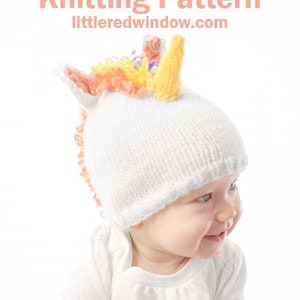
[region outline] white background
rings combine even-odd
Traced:
[[[1,4],[1,50],[0,65],[1,83],[0,136],[1,140],[0,155],[0,298],[5,300],[16,299],[58,299],[57,289],[65,275],[66,266],[78,259],[78,253],[98,219],[98,211],[86,186],[79,175],[79,169],[76,164],[78,150],[73,139],[75,128],[79,121],[77,103],[70,91],[51,71],[60,63],[69,63],[88,72],[90,66],[110,55],[122,56],[127,55],[134,49],[141,50],[143,37],[148,34],[158,34],[168,42],[175,33],[182,33],[186,38],[184,65],[182,72],[182,82],[195,89],[224,109],[238,126],[245,140],[249,157],[249,166],[238,182],[245,208],[244,216],[232,237],[243,248],[248,264],[248,277],[245,300],[300,300],[299,283],[300,252],[299,233],[299,131],[300,127],[299,90],[300,69],[299,54],[299,1],[262,1],[262,8],[258,10],[238,10],[214,11],[194,9],[186,12],[173,9],[168,11],[153,11],[151,16],[162,15],[189,17],[226,17],[229,21],[229,29],[186,30],[166,29],[152,30],[130,29],[93,29],[77,30],[71,28],[71,14],[91,14],[86,10],[71,11],[63,10],[40,10],[38,1],[6,1]],[[114,10],[112,14],[123,16],[131,11]],[[100,16],[108,17],[110,13],[103,11]]]

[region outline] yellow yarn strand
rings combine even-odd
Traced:
[[[171,101],[179,98],[180,94],[180,74],[181,68],[184,52],[184,44],[185,38],[179,35],[175,35],[172,40],[171,44],[169,48],[163,57],[155,75],[153,79],[149,79],[148,84],[148,88],[152,93],[156,97],[161,100],[167,101]]]
[[[98,63],[97,66],[92,67],[92,71],[96,73],[101,74],[108,72],[113,74],[114,72],[114,68],[119,68],[123,71],[125,76],[128,81],[131,81],[135,83],[139,86],[142,87],[146,87],[147,83],[150,79],[152,76],[152,74],[148,72],[148,61],[146,57],[142,60],[142,64],[140,68],[136,69],[131,58],[115,61],[113,59],[109,58],[106,59],[104,64]]]

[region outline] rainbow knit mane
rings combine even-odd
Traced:
[[[135,55],[134,51],[130,57],[126,57],[119,59],[107,58],[104,63],[99,62],[96,66],[92,67],[92,71],[89,75],[85,74],[78,70],[68,67],[65,70],[65,74],[79,87],[85,92],[94,95],[99,95],[105,91],[118,92],[126,94],[132,97],[139,98],[143,97],[149,93],[155,95],[158,99],[168,101],[177,99],[180,95],[180,73],[183,54],[183,50],[184,38],[178,35],[173,38],[171,45],[161,61],[161,41],[157,36],[146,40],[142,55]]]

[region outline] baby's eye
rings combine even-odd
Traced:
[[[234,190],[235,190],[237,186],[236,185],[236,181],[235,181],[232,183],[231,184],[229,188],[229,190],[233,191]]]
[[[205,194],[201,196],[196,199],[198,203],[199,202],[208,202],[206,201],[210,200],[211,196],[211,194]]]

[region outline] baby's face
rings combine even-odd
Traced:
[[[233,229],[241,215],[242,207],[237,186],[235,182],[239,174],[233,174],[210,183],[199,189],[193,191],[144,221],[140,231],[141,235],[148,246],[158,251],[171,254],[188,257],[192,257],[196,256],[204,258],[212,257],[218,254],[224,240]]]

